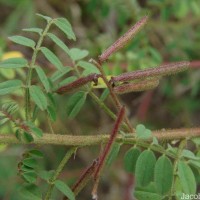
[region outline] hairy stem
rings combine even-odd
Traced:
[[[110,135],[109,134],[99,135],[101,134],[96,135],[84,136],[86,135],[76,136],[71,135],[51,134],[44,134],[42,138],[35,138],[33,142],[29,143],[27,143],[23,141],[19,141],[14,135],[10,134],[0,134],[0,143],[9,144],[28,144],[57,145],[74,146],[78,146],[82,147],[85,146],[98,145],[104,143],[106,143],[109,139]],[[160,141],[165,140],[171,140],[188,138],[192,138],[199,137],[200,135],[200,128],[190,128],[188,129],[180,129],[168,130],[152,131],[153,135]],[[134,136],[127,138],[129,137],[124,137],[120,135],[118,135],[115,142],[119,142],[125,144],[133,144],[138,143],[136,144],[147,149],[150,145],[152,150],[163,153],[166,153],[165,150],[160,147],[153,145],[151,145],[151,139],[143,140],[139,140],[139,141],[134,138]],[[172,156],[171,154],[167,153],[166,155]]]

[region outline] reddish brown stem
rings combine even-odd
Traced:
[[[99,157],[99,162],[94,173],[94,178],[95,182],[98,182],[101,172],[104,167],[106,160],[110,152],[116,138],[118,131],[120,127],[120,125],[123,120],[123,118],[125,114],[125,107],[123,106],[120,111],[119,113],[113,129],[107,144],[106,145],[103,152],[102,153]],[[93,192],[93,196],[96,196],[96,192],[98,184],[95,183],[94,186]]]
[[[63,86],[56,90],[56,93],[61,94],[67,93],[73,91],[73,90],[83,86],[88,83],[93,81],[96,85],[98,81],[98,78],[101,76],[98,74],[91,74],[85,77],[82,77],[64,86]]]
[[[144,17],[133,26],[123,35],[113,44],[107,49],[99,56],[99,62],[101,63],[107,60],[109,56],[117,51],[126,45],[139,31],[146,23],[148,18],[146,15],[145,17]]]
[[[147,78],[152,77],[169,75],[184,71],[184,70],[188,69],[190,62],[186,61],[181,61],[183,62],[176,62],[168,64],[162,65],[158,67],[151,68],[143,70],[139,70],[131,72],[124,73],[118,76],[114,77],[111,78],[111,82],[115,83],[116,82],[132,81],[133,80]]]

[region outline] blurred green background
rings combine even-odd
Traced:
[[[15,45],[8,41],[7,36],[22,34],[37,40],[37,35],[24,33],[21,29],[31,27],[42,27],[44,22],[35,15],[36,12],[53,17],[66,17],[72,25],[77,37],[77,42],[71,42],[62,34],[56,32],[63,41],[70,47],[77,47],[83,49],[87,49],[90,53],[88,58],[95,58],[107,47],[139,20],[142,16],[149,15],[149,22],[141,32],[124,48],[119,52],[112,56],[104,66],[107,75],[116,75],[126,71],[148,68],[173,61],[191,60],[191,70],[172,77],[162,79],[158,88],[149,92],[122,95],[121,99],[129,109],[129,116],[134,126],[138,123],[142,123],[153,129],[189,127],[199,126],[200,112],[200,0],[100,0],[30,0],[0,0],[0,58],[7,52],[16,50],[22,52],[26,58],[31,59],[31,50]],[[58,98],[58,108],[60,116],[53,125],[54,131],[64,134],[100,134],[111,129],[110,120],[94,103],[90,98],[87,102],[76,119],[68,121],[64,108],[59,105],[65,105],[66,98]],[[0,197],[4,200],[11,199],[16,200],[21,199],[18,188],[22,181],[17,175],[17,164],[20,160],[23,152],[27,147],[23,146],[14,145],[7,147],[1,146],[0,175]],[[109,200],[128,199],[126,186],[130,180],[123,169],[122,160],[124,153],[123,148],[120,153],[120,157],[115,163],[115,170],[110,170],[105,173],[110,175],[103,178],[101,189],[101,199]],[[79,175],[81,170],[91,162],[98,154],[99,148],[90,147],[78,151],[75,161],[71,161],[62,176],[62,180],[71,180]],[[46,159],[40,161],[40,168],[48,170],[56,168],[59,162],[66,151],[65,147],[49,147],[41,147]],[[26,74],[21,71],[6,71],[0,70],[0,82],[17,77],[25,78]],[[65,64],[69,64],[68,58],[50,41],[46,40],[44,45],[53,49]],[[79,199],[90,199],[90,186],[81,193]],[[39,57],[38,62],[49,69],[51,73],[51,67],[43,57]],[[41,118],[40,126],[44,131],[49,132],[45,119]],[[11,132],[12,128],[2,128],[1,133]],[[23,107],[23,100],[19,97],[11,97],[19,100]],[[55,191],[54,198],[59,200],[59,195]],[[107,104],[112,107],[111,101],[107,100]],[[96,94],[101,94],[102,90],[97,90]],[[1,104],[6,99],[0,99]],[[46,190],[46,184],[41,189]]]

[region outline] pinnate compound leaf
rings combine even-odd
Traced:
[[[35,67],[37,68],[35,68],[39,78],[43,85],[46,91],[49,92],[50,90],[50,85],[47,77],[45,73],[41,67],[37,66]]]
[[[49,62],[53,64],[58,70],[62,71],[63,67],[62,63],[61,62],[57,56],[50,50],[45,47],[41,47],[41,51]]]
[[[156,186],[158,192],[163,195],[167,193],[170,189],[172,185],[173,177],[173,166],[170,160],[164,155],[157,160],[155,167],[154,174],[154,179]]]
[[[37,34],[41,35],[43,30],[40,28],[28,28],[24,29],[21,29],[26,32],[39,33]]]
[[[70,56],[73,61],[76,61],[84,58],[88,55],[88,51],[86,50],[82,50],[77,48],[73,48],[71,49],[70,50]]]
[[[68,117],[72,119],[73,118],[76,116],[81,109],[85,102],[86,98],[86,96],[87,96],[85,92],[79,91],[81,92],[78,92],[72,95],[69,99],[67,105],[67,113]]]
[[[136,126],[136,133],[137,137],[142,139],[146,139],[150,137],[151,137],[152,134],[150,130],[146,129],[144,125],[140,124]]]
[[[153,152],[149,150],[146,150],[142,152],[138,158],[136,165],[135,173],[136,185],[139,186],[147,186],[152,180],[153,182],[153,177],[155,164],[156,162],[156,158]]]
[[[52,41],[56,44],[62,49],[66,52],[64,53],[67,53],[69,55],[70,50],[69,49],[65,44],[64,42],[60,40],[57,36],[51,33],[46,34],[51,38]]]
[[[111,165],[113,161],[117,158],[118,155],[120,150],[121,144],[117,143],[114,143],[110,152],[106,161],[106,165],[109,166]]]
[[[32,99],[35,103],[41,110],[45,110],[46,109],[48,104],[47,101],[46,97],[42,90],[41,91],[40,87],[33,85],[30,88],[30,95]]]
[[[183,161],[179,161],[178,164],[178,176],[180,180],[181,188],[182,186],[182,191],[187,194],[195,194],[196,192],[196,183],[194,175],[190,167]]]
[[[25,46],[33,48],[35,47],[35,42],[31,39],[27,38],[23,36],[10,36],[12,37],[8,37],[12,42]]]
[[[124,157],[124,167],[126,171],[130,173],[134,173],[135,171],[136,163],[139,156],[141,152],[141,150],[139,148],[133,147],[129,149],[126,153]]]
[[[3,95],[8,94],[14,92],[18,89],[22,87],[22,85],[23,85],[21,80],[18,80],[14,79],[16,80],[11,80],[0,83],[0,95]]]
[[[19,68],[26,67],[28,63],[26,59],[22,58],[10,58],[5,60],[1,62],[0,63],[0,68],[10,69]]]
[[[68,197],[69,200],[75,200],[75,196],[71,189],[70,189],[68,185],[66,185],[63,181],[57,180],[55,182],[55,187],[60,191],[67,197]]]
[[[76,39],[76,38],[71,25],[67,19],[63,18],[58,18],[54,20],[54,24],[63,32],[66,34],[69,39],[77,40]]]

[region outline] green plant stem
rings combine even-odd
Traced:
[[[175,195],[175,184],[177,176],[178,161],[180,160],[181,154],[187,142],[187,139],[183,139],[180,143],[177,154],[177,158],[174,160],[173,169],[173,178],[172,185],[169,197],[169,200],[172,200],[174,195]]]
[[[119,100],[117,95],[114,92],[112,87],[108,81],[106,77],[106,75],[102,68],[101,64],[98,62],[92,59],[90,60],[94,65],[95,63],[95,65],[100,72],[102,76],[102,78],[108,88],[110,92],[110,94],[112,98],[113,102],[115,106],[118,111],[119,112],[122,107],[122,106]],[[129,120],[125,114],[124,120],[127,125],[128,129],[129,132],[132,133],[133,133],[134,129],[133,129],[131,124]]]
[[[33,55],[31,59],[31,62],[29,66],[26,82],[25,95],[25,108],[26,120],[29,121],[31,120],[31,108],[30,97],[30,93],[29,89],[31,85],[32,75],[33,69],[36,61],[37,55],[39,51],[45,36],[46,36],[47,33],[53,21],[50,21],[47,25],[40,37],[37,43],[35,48],[34,49]]]
[[[74,152],[76,151],[77,147],[71,147],[73,148],[69,149],[63,158],[55,172],[51,179],[49,181],[49,185],[47,191],[47,192],[44,199],[47,200],[49,200],[51,196],[54,185],[54,181],[55,182],[62,171],[64,167],[68,161],[71,157]]]

